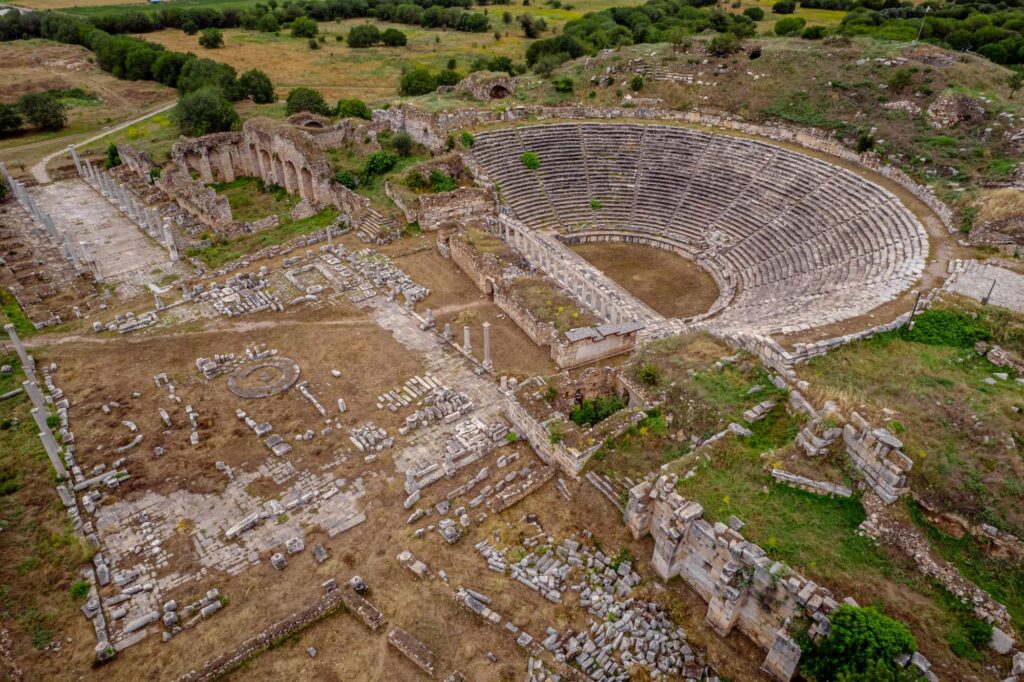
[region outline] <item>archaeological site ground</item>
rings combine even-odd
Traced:
[[[910,682],[914,680],[1024,682],[1024,93],[1024,12],[1013,3],[873,0],[578,0],[416,0],[171,0],[112,5],[108,0],[28,0],[0,7],[0,565],[0,680],[298,680]]]

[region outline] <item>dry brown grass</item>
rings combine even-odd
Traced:
[[[978,203],[979,208],[978,221],[999,221],[1009,218],[1024,215],[1024,193],[1018,189],[1008,188],[1001,188],[985,192],[981,196]]]

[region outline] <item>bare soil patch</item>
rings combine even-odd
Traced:
[[[572,246],[572,250],[591,263],[642,301],[664,316],[671,318],[683,318],[693,316],[707,311],[718,297],[718,289],[712,277],[691,261],[664,250],[639,245],[620,243],[596,243]]]

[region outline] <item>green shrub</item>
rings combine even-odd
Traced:
[[[708,51],[713,55],[719,57],[723,57],[733,53],[740,49],[740,42],[738,37],[732,33],[727,32],[718,34],[708,43]]]
[[[554,79],[553,84],[554,89],[556,92],[567,93],[572,93],[574,86],[574,80],[568,77],[561,77]]]
[[[399,30],[392,28],[387,28],[381,35],[381,39],[384,44],[391,47],[404,46],[407,44],[407,39],[406,34]]]
[[[358,180],[349,170],[343,169],[336,172],[335,179],[338,183],[347,188],[353,190],[358,186]]]
[[[896,669],[893,660],[896,656],[916,650],[916,643],[910,631],[905,625],[886,616],[873,607],[860,608],[842,604],[830,615],[831,631],[829,635],[816,643],[811,642],[806,634],[798,634],[798,643],[804,651],[801,661],[801,672],[819,682],[829,682],[839,679],[841,675],[854,675],[863,674],[869,670],[892,671]]]
[[[624,401],[616,393],[608,396],[600,396],[594,399],[585,400],[572,408],[570,415],[570,420],[580,426],[597,424],[625,407]]]
[[[406,131],[401,131],[393,136],[391,143],[392,148],[402,157],[407,157],[411,154],[413,147],[413,141],[410,135]]]
[[[370,23],[353,27],[349,32],[346,39],[348,46],[354,48],[367,48],[381,41],[382,36],[378,28]]]
[[[593,210],[600,210],[603,206],[601,202],[595,198],[590,201],[590,208]]]
[[[267,12],[259,19],[256,25],[257,31],[262,32],[275,33],[280,30],[280,25],[276,15],[272,12]]]
[[[455,190],[457,186],[456,181],[451,177],[437,169],[433,169],[430,175],[430,187],[433,192],[447,192]]]
[[[634,91],[638,91],[642,89],[644,84],[644,78],[641,74],[636,74],[631,77],[629,81],[629,85],[630,89]]]
[[[308,47],[311,49],[316,50],[320,49],[320,44],[315,37],[308,40]]]
[[[524,167],[530,170],[535,170],[539,169],[541,164],[539,155],[532,151],[525,151],[521,156],[521,161]]]
[[[748,7],[743,11],[743,15],[748,17],[753,21],[758,22],[763,20],[765,15],[764,10],[759,7]]]
[[[790,36],[799,34],[806,24],[806,20],[801,17],[787,17],[777,21],[774,28],[774,32],[780,36]]]
[[[637,376],[640,381],[646,385],[651,386],[656,386],[660,381],[660,371],[658,367],[652,363],[644,363],[637,371]]]
[[[467,148],[472,148],[475,143],[475,137],[471,133],[467,131],[463,131],[460,135],[459,139],[462,145]]]
[[[403,96],[418,96],[428,94],[434,91],[438,86],[437,80],[430,70],[424,67],[414,67],[405,71],[400,78],[399,89],[399,94]]]
[[[268,76],[262,71],[258,69],[251,69],[242,74],[239,78],[238,82],[238,86],[242,96],[249,97],[256,103],[260,104],[271,103],[275,101],[276,95],[272,84]]]
[[[921,312],[914,317],[912,329],[908,330],[904,327],[901,331],[902,336],[908,340],[929,345],[939,345],[971,348],[979,341],[986,341],[992,338],[992,329],[989,325],[967,313],[946,309],[932,309]]]
[[[422,173],[418,171],[410,171],[405,178],[405,185],[410,189],[414,191],[421,191],[427,188],[428,184]]]
[[[383,175],[391,171],[397,165],[398,157],[394,154],[383,150],[375,152],[368,157],[365,166],[365,171],[367,175]]]
[[[87,598],[91,588],[91,584],[87,581],[83,580],[77,580],[72,585],[70,589],[70,595],[73,600],[77,602],[80,602]]]
[[[329,116],[331,111],[323,97],[317,90],[307,87],[297,87],[290,92],[286,100],[286,114],[291,115],[301,112],[308,112],[320,115]]]
[[[992,625],[972,616],[961,616],[960,621],[952,630],[947,637],[947,641],[952,651],[957,657],[969,660],[980,661],[984,658],[983,653],[992,636]]]
[[[372,113],[368,106],[361,100],[356,98],[339,100],[336,109],[336,115],[343,118],[358,118],[368,120],[372,119]]]
[[[803,30],[801,34],[801,38],[807,40],[816,40],[823,39],[827,34],[827,28],[824,26],[814,26],[812,27],[808,27]]]
[[[199,46],[209,49],[223,48],[224,42],[222,30],[212,27],[203,29],[198,40]]]
[[[122,163],[117,146],[113,143],[110,143],[107,148],[106,157],[104,161],[104,167],[107,169],[113,168],[121,165]]]
[[[300,16],[292,21],[290,28],[291,37],[304,38],[314,38],[318,32],[318,26],[316,21],[307,16]]]
[[[772,12],[778,14],[793,14],[796,8],[796,3],[792,0],[781,0],[772,6]]]

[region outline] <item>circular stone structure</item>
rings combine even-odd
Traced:
[[[258,361],[253,365],[240,367],[228,377],[228,387],[231,392],[240,397],[254,399],[267,397],[285,391],[295,383],[300,373],[299,365],[293,360],[283,357],[276,357]]]
[[[720,290],[718,300],[702,316],[710,328],[766,334],[797,332],[860,316],[897,297],[920,279],[928,252],[927,234],[915,215],[887,189],[850,170],[809,155],[757,140],[662,124],[573,122],[534,125],[478,133],[472,152],[487,180],[499,186],[504,200],[519,221],[531,230],[555,232],[565,244],[617,241],[664,248],[693,261],[712,276]],[[538,155],[541,167],[531,171],[520,157],[528,150]]]

